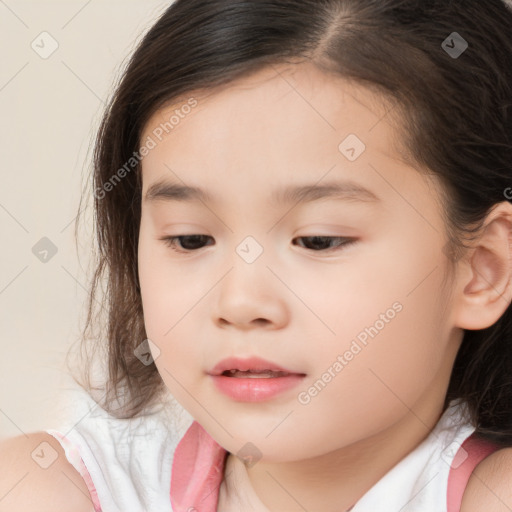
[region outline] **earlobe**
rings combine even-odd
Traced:
[[[457,316],[455,320],[457,327],[470,330],[478,330],[487,328],[497,322],[510,305],[512,297],[512,204],[503,202],[493,209],[487,218],[479,236],[474,242],[467,259],[459,264],[467,266],[461,274],[459,283],[461,288]]]

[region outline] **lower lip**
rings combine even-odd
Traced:
[[[222,376],[224,375],[211,376],[216,386],[222,393],[235,400],[245,402],[257,402],[266,400],[294,387],[300,383],[305,375],[292,374],[288,376],[268,378],[245,378]]]

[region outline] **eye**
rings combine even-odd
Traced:
[[[293,240],[300,240],[309,241],[305,244],[306,248],[318,252],[322,251],[327,252],[338,250],[353,244],[358,240],[354,238],[340,237],[318,236],[306,236],[304,237],[299,237]],[[336,242],[334,246],[330,246],[330,242]]]
[[[196,246],[201,246],[201,242],[206,238],[212,238],[206,235],[183,235],[179,236],[170,236],[161,238],[165,245],[169,246],[172,249],[177,252],[187,252],[194,251],[201,248]],[[176,248],[177,241],[179,241],[181,248]]]
[[[293,240],[302,240],[307,241],[304,248],[318,252],[331,252],[353,244],[357,241],[357,239],[344,237],[314,236],[307,236],[305,237],[299,237]],[[165,245],[169,247],[174,251],[184,253],[196,251],[204,246],[205,239],[212,238],[207,235],[200,235],[196,234],[194,235],[168,236],[161,238]],[[331,242],[336,242],[334,246],[330,246]],[[179,247],[176,246],[179,241]]]

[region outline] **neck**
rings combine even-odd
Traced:
[[[401,460],[418,446],[430,433],[443,413],[443,399],[435,401],[429,400],[415,404],[397,423],[373,436],[350,445],[311,459],[288,462],[273,463],[259,462],[252,467],[246,468],[241,460],[230,453],[226,464],[225,479],[219,493],[219,509],[232,510],[225,505],[229,502],[244,505],[243,510],[253,510],[259,512],[302,512],[306,510],[322,510],[328,512],[349,511],[363,495]]]

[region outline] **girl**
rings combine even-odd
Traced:
[[[101,413],[93,409],[69,432],[46,430],[63,444],[68,459],[85,479],[96,511],[148,512],[319,511],[386,512],[504,511],[512,509],[512,310],[512,12],[502,0],[271,0],[176,0],[139,44],[107,109],[97,139],[93,181],[99,253],[87,320],[91,328],[97,287],[106,275],[107,330],[96,338],[105,346],[109,373]],[[154,412],[167,395],[191,416],[183,429]]]

